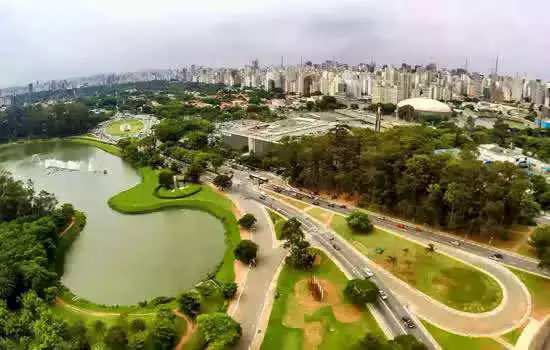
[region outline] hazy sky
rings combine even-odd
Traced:
[[[0,87],[27,83],[33,80],[57,79],[106,72],[134,71],[143,69],[176,67],[193,63],[211,66],[241,66],[257,56],[262,64],[279,63],[282,55],[287,63],[299,63],[300,57],[317,62],[332,58],[349,63],[369,62],[372,58],[378,63],[399,64],[403,62],[422,65],[434,60],[441,66],[453,67],[462,66],[468,56],[471,69],[486,73],[493,68],[496,55],[500,55],[500,71],[550,79],[550,0],[307,0],[155,0],[0,0]]]

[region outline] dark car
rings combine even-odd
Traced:
[[[328,206],[329,207],[333,208],[337,206],[333,203],[329,203]]]
[[[343,204],[342,205],[341,203],[340,208],[345,209],[347,208],[347,206]]]
[[[275,187],[274,191],[278,193],[281,193],[282,191],[283,190],[279,187]]]

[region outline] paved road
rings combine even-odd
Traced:
[[[419,226],[409,222],[393,218],[385,217],[377,213],[369,212],[375,225],[383,227],[390,227],[410,236],[450,246],[454,246],[453,242],[458,242],[459,246],[455,247],[464,251],[486,258],[495,254],[499,254],[503,257],[499,262],[531,272],[544,275],[550,277],[550,270],[541,270],[538,266],[538,260],[511,252],[475,242],[442,232]],[[354,208],[343,208],[328,201],[321,199],[314,199],[303,193],[290,189],[279,187],[282,194],[293,197],[299,196],[302,201],[312,204],[312,206],[315,201],[317,206],[346,215],[350,213]],[[267,188],[274,190],[278,186],[266,185]],[[403,228],[396,227],[404,224]]]
[[[257,261],[257,266],[249,270],[243,290],[237,305],[228,311],[241,325],[243,333],[240,341],[236,348],[244,350],[249,349],[255,337],[258,333],[259,323],[265,303],[268,302],[267,297],[270,284],[274,277],[276,270],[283,260],[287,252],[281,247],[274,247],[274,241],[269,220],[262,205],[255,201],[246,198],[238,192],[240,186],[236,185],[228,194],[232,201],[237,204],[243,214],[248,213],[252,213],[258,220],[255,226],[255,230],[251,235],[251,240],[255,242],[259,247]]]
[[[356,278],[362,278],[366,277],[364,268],[368,267],[369,265],[365,258],[353,248],[340,244],[336,250],[333,242],[335,239],[331,232],[325,231],[323,227],[299,211],[285,203],[271,199],[269,196],[263,199],[258,196],[254,197],[260,202],[274,209],[287,217],[295,217],[301,222],[309,240],[316,245],[320,246],[331,254],[346,271],[350,275]],[[383,316],[386,323],[389,327],[394,336],[402,334],[411,334],[424,343],[431,349],[441,349],[437,343],[427,331],[423,328],[418,320],[415,322],[417,326],[411,329],[403,326],[401,318],[405,316],[415,320],[415,316],[406,308],[385,284],[383,280],[373,276],[372,281],[378,285],[380,289],[385,290],[388,295],[388,299],[384,300],[380,299],[374,306],[379,313]]]
[[[378,266],[365,257],[346,241],[334,232],[329,232],[338,242],[337,246],[342,248],[342,251],[350,250],[349,254],[359,254],[363,258],[358,260],[358,265],[363,259],[363,265],[367,265],[374,270],[383,283],[395,293],[405,305],[410,305],[411,309],[423,318],[440,327],[454,333],[475,336],[485,336],[503,334],[520,324],[529,316],[531,309],[531,302],[529,293],[521,281],[512,273],[501,265],[490,260],[461,250],[452,245],[438,245],[437,249],[441,252],[468,263],[490,274],[499,282],[504,293],[503,302],[495,309],[489,312],[475,314],[462,312],[448,307],[427,296]],[[423,235],[415,235],[412,239],[421,244],[429,243]],[[396,226],[391,226],[383,220],[379,223],[387,229],[393,230]],[[394,232],[410,240],[410,235],[406,237],[404,232]]]

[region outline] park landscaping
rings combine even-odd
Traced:
[[[285,264],[279,276],[277,283],[277,288],[268,326],[262,345],[262,350],[289,349],[348,349],[354,346],[367,332],[385,338],[376,321],[367,309],[361,309],[348,301],[343,294],[343,290],[348,282],[347,278],[329,258],[323,252],[318,252],[318,256],[311,270],[303,270],[294,268],[291,264]],[[325,293],[322,301],[317,300],[313,295],[309,287],[309,281],[314,275]]]
[[[121,120],[116,120],[109,123],[106,127],[106,133],[107,133],[113,136],[117,136],[121,137],[126,136],[130,136],[139,133],[143,129],[144,125],[142,121],[138,119],[125,119]]]
[[[504,348],[500,343],[490,338],[467,337],[447,332],[423,320],[422,322],[424,326],[444,350],[462,350],[466,349],[471,350],[503,350]]]
[[[550,313],[550,278],[546,278],[538,275],[533,274],[509,267],[508,267],[525,285],[530,293],[532,298],[533,308],[532,317],[540,321],[541,320]]]
[[[369,234],[356,234],[349,228],[344,215],[334,215],[331,225],[332,229],[351,243],[366,256],[373,261],[422,292],[439,301],[455,309],[467,312],[485,312],[493,309],[499,305],[502,299],[502,290],[494,279],[478,270],[456,260],[408,240],[399,237],[379,228],[374,228]]]
[[[274,211],[270,209],[267,209],[268,213],[273,224],[276,236],[276,237],[279,241],[281,239],[282,229],[283,224],[286,222],[286,218]]]

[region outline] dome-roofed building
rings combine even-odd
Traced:
[[[446,104],[436,100],[427,98],[412,98],[400,101],[397,105],[397,113],[399,118],[409,121],[416,121],[425,122],[447,120],[452,114],[452,109]]]

